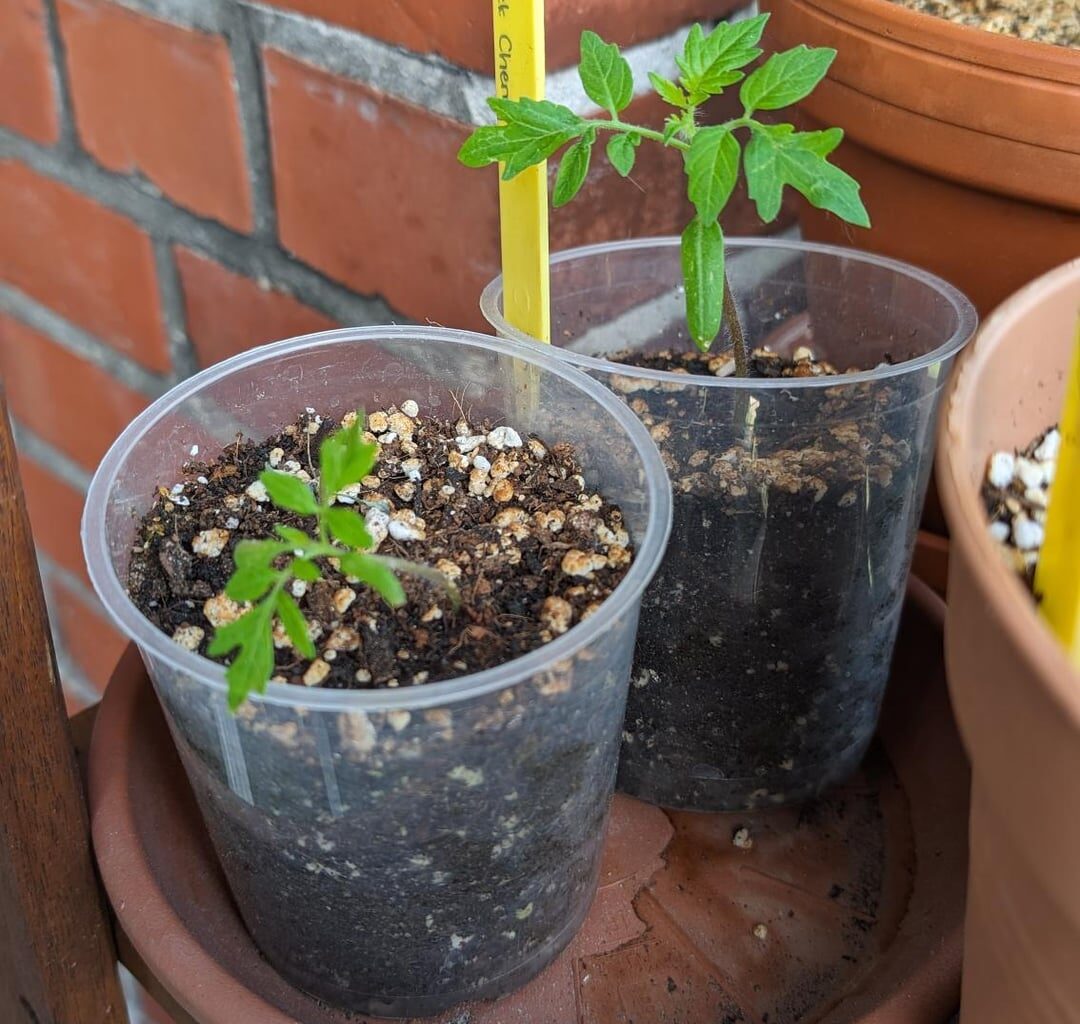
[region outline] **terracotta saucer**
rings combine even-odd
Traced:
[[[911,581],[879,739],[858,777],[811,806],[738,815],[667,813],[622,796],[614,804],[600,890],[580,935],[556,962],[526,988],[498,1002],[461,1007],[437,1019],[445,1024],[893,1024],[941,1024],[956,1007],[959,995],[969,776],[946,696],[942,651],[943,604],[924,583]],[[90,755],[90,796],[94,840],[101,873],[122,928],[161,984],[201,1024],[357,1024],[358,1019],[326,1008],[288,984],[260,957],[236,913],[142,664],[133,650],[120,662],[99,712]]]

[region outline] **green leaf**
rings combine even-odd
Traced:
[[[342,571],[363,581],[375,590],[392,607],[399,607],[405,603],[406,597],[403,587],[393,572],[380,557],[353,552],[342,555],[340,559]]]
[[[275,524],[274,530],[286,543],[285,550],[293,551],[297,550],[304,551],[311,545],[316,543],[311,537],[301,530],[281,524]]]
[[[289,565],[289,571],[294,577],[307,582],[313,582],[321,578],[321,572],[318,566],[308,558],[294,558]]]
[[[585,127],[585,121],[567,107],[547,100],[537,100],[527,97],[515,100],[493,97],[487,101],[492,110],[508,125],[517,125],[535,135],[545,135],[561,133],[579,134]]]
[[[291,550],[291,545],[286,542],[270,540],[243,540],[236,545],[233,552],[234,562],[237,568],[262,567],[271,567],[274,559],[279,555]]]
[[[231,710],[235,711],[251,692],[264,692],[274,666],[274,649],[268,622],[265,629],[253,636],[251,642],[242,647],[239,653],[226,670],[226,677],[228,685],[228,703]]]
[[[740,89],[740,98],[748,114],[759,109],[771,110],[778,109],[799,101],[809,94],[824,77],[836,56],[836,50],[827,47],[813,48],[802,45],[773,55],[747,78]]]
[[[228,597],[239,602],[258,600],[271,588],[280,576],[280,573],[270,568],[258,565],[251,565],[243,567],[238,567],[227,582],[225,592]]]
[[[635,162],[636,154],[636,148],[633,135],[628,134],[616,134],[611,136],[607,144],[606,149],[608,160],[621,176],[626,177],[631,173]]]
[[[759,56],[762,51],[757,45],[770,15],[764,14],[734,22],[720,22],[704,40],[705,66],[697,83],[697,87],[711,95],[716,95],[725,87],[741,80],[745,73],[740,70]]]
[[[459,160],[468,166],[478,167],[495,162],[503,162],[503,178],[510,180],[527,167],[541,163],[568,141],[582,134],[587,123],[567,107],[544,100],[535,100],[525,97],[516,101],[495,97],[488,100],[489,105],[504,123],[496,126],[484,126],[475,130],[458,153]]]
[[[560,161],[552,196],[553,207],[559,208],[574,198],[586,179],[590,162],[593,139],[587,136],[568,148]]]
[[[757,125],[746,148],[744,166],[750,198],[756,203],[759,215],[766,223],[774,219],[780,210],[783,187],[790,184],[814,206],[832,212],[855,226],[870,227],[869,217],[859,195],[859,182],[824,158],[840,141],[837,128],[820,132],[798,133],[789,125],[769,126]]]
[[[365,525],[364,520],[352,509],[340,507],[334,507],[325,511],[325,522],[331,533],[338,541],[353,548],[368,549],[373,546],[373,540]]]
[[[700,24],[694,24],[690,31],[685,42],[683,52],[675,57],[676,64],[683,73],[684,83],[688,89],[693,90],[693,83],[700,79],[707,66],[704,30]]]
[[[665,145],[671,142],[682,126],[682,118],[672,115],[665,120],[663,134],[663,141]]]
[[[618,46],[604,41],[594,32],[586,30],[581,35],[581,58],[579,74],[586,93],[593,102],[615,115],[629,105],[633,97],[633,79],[631,67],[622,55]]]
[[[237,648],[243,646],[252,640],[259,627],[259,618],[256,613],[257,609],[252,609],[232,622],[217,628],[207,649],[207,653],[211,656],[217,656],[226,655]]]
[[[314,515],[317,509],[315,497],[308,485],[296,477],[274,470],[265,470],[258,477],[265,487],[272,502],[280,508],[305,515]]]
[[[378,447],[376,443],[363,441],[364,421],[363,413],[358,413],[356,421],[349,427],[343,428],[325,439],[320,448],[319,462],[320,468],[320,493],[324,504],[328,504],[333,497],[346,486],[360,481],[373,470],[377,459]]]
[[[733,133],[722,125],[700,129],[694,137],[689,150],[685,154],[685,165],[688,178],[688,195],[697,210],[699,219],[706,223],[716,221],[732,193],[737,179],[740,154],[740,146]]]
[[[277,612],[283,626],[298,652],[306,658],[311,659],[316,656],[316,650],[308,631],[308,625],[299,607],[290,595],[284,591],[279,591],[277,598]]]
[[[476,168],[505,160],[521,143],[520,133],[513,133],[508,130],[506,125],[485,125],[475,129],[460,148],[457,155],[460,162],[466,166]]]
[[[675,83],[654,72],[649,72],[650,81],[658,95],[666,102],[681,109],[685,109],[688,104],[686,93]]]
[[[720,330],[723,310],[724,278],[724,242],[721,228],[717,222],[706,223],[695,217],[682,234],[681,258],[686,296],[687,322],[691,336],[701,352],[707,351]]]

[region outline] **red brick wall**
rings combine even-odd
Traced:
[[[496,172],[467,171],[456,164],[455,151],[482,112],[490,74],[490,0],[276,0],[252,7],[232,0],[0,0],[0,363],[17,426],[27,495],[73,706],[99,692],[122,645],[89,589],[78,540],[79,514],[88,477],[117,433],[145,404],[200,367],[266,341],[337,325],[428,319],[448,325],[483,328],[476,307],[479,290],[498,269]],[[552,246],[679,230],[687,217],[675,154],[643,154],[632,183],[598,173],[581,201],[553,215]],[[582,27],[592,27],[628,46],[646,48],[699,18],[725,17],[748,0],[548,0],[548,47],[554,86],[566,87]],[[641,99],[635,112],[654,122],[660,113],[653,100]],[[751,220],[737,203],[730,226],[743,231]]]

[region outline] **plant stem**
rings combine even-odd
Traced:
[[[589,119],[584,123],[588,126],[611,131],[637,135],[655,141],[672,148],[686,150],[690,148],[688,143],[675,137],[665,141],[663,134],[652,129],[626,123],[621,121],[603,120],[595,120]]]
[[[735,375],[741,377],[748,377],[748,356],[745,339],[727,274],[725,269],[723,285],[723,315],[731,339],[735,364]]]

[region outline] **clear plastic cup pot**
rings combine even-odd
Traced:
[[[431,1014],[462,1001],[497,996],[533,977],[566,945],[582,921],[592,898],[612,790],[641,594],[658,565],[670,525],[670,488],[657,451],[640,421],[607,389],[546,352],[457,331],[401,327],[334,331],[263,347],[210,368],[173,389],[136,419],[107,454],[90,487],[82,532],[91,579],[110,614],[142,652],[238,907],[263,955],[290,981],[327,1002],[353,1011],[392,1016]],[[573,443],[588,484],[621,507],[637,553],[628,573],[599,611],[540,649],[496,668],[451,680],[396,690],[343,691],[272,684],[233,715],[227,710],[223,667],[174,644],[144,618],[125,593],[125,573],[136,527],[157,486],[174,482],[193,445],[213,454],[241,433],[260,440],[290,422],[307,406],[337,417],[354,408],[377,409],[412,398],[428,414],[456,420],[458,403],[547,440]]]
[[[840,369],[861,369],[841,376],[756,379],[697,375],[619,365],[604,355],[688,350],[678,238],[600,245],[554,254],[551,265],[552,335],[559,354],[619,394],[650,429],[672,478],[675,521],[668,551],[643,603],[619,772],[620,789],[666,807],[731,811],[811,798],[855,769],[872,739],[889,668],[908,570],[931,465],[938,405],[953,360],[976,327],[972,305],[949,284],[916,268],[865,253],[787,240],[732,240],[727,247],[727,269],[747,343],[785,355],[804,345]],[[482,296],[482,311],[501,337],[527,340],[502,318],[502,279],[495,279]]]

